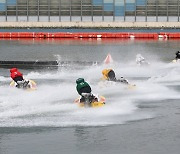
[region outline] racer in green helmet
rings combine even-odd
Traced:
[[[92,94],[91,93],[91,89],[90,85],[86,82],[85,81],[83,78],[78,78],[76,81],[76,85],[77,83],[76,88],[76,89],[79,95],[81,95],[81,97],[80,102],[84,102],[84,95],[83,97],[82,93],[86,93],[90,94],[91,99],[93,102],[93,99],[96,99],[97,102],[97,98]]]

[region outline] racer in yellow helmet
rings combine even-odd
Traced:
[[[111,69],[104,69],[102,72],[103,76],[102,79],[105,80],[112,81],[116,81],[115,72]]]
[[[115,73],[113,69],[104,69],[102,72],[103,75],[102,80],[112,81],[117,82],[126,83],[124,84],[129,84],[128,80],[123,77],[119,78],[121,79],[116,79],[116,77]]]

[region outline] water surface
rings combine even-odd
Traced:
[[[3,154],[30,154],[34,153],[43,154],[70,153],[115,153],[142,154],[146,153],[153,154],[169,153],[178,154],[180,141],[179,124],[180,117],[179,106],[180,77],[179,64],[171,63],[175,56],[175,52],[180,49],[179,40],[158,40],[144,39],[140,40],[134,39],[20,39],[16,40],[0,40],[0,60],[19,60],[23,61],[30,60],[48,60],[88,62],[93,62],[86,65],[69,63],[62,65],[57,69],[20,69],[23,73],[25,78],[32,79],[37,82],[38,87],[37,91],[29,92],[8,87],[11,80],[9,76],[9,69],[0,69],[1,92],[0,103],[0,152]],[[78,96],[75,87],[75,80],[82,76],[91,85],[93,93],[106,96],[106,107],[94,109],[90,108],[84,109],[80,108],[73,102]],[[123,76],[128,79],[130,83],[137,85],[136,89],[129,89],[125,86],[117,84],[102,87],[99,83],[101,76],[101,71],[105,68],[114,68],[117,78]],[[147,67],[140,67],[136,65],[135,58],[138,53],[142,54],[151,64]],[[115,62],[110,65],[104,65],[103,61],[109,52]]]

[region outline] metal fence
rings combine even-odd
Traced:
[[[171,21],[179,22],[180,10],[179,11],[180,5],[180,0],[0,0],[0,21],[39,21],[37,22],[44,21],[54,22],[71,21],[135,21],[133,22],[140,21],[145,21],[143,22],[152,21],[157,21],[155,22],[164,21],[168,22]]]

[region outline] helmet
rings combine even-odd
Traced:
[[[102,72],[103,75],[107,77],[108,77],[108,73],[113,69],[104,69]]]
[[[103,75],[107,76],[109,71],[113,69],[104,69],[102,72]]]
[[[103,69],[105,70],[102,70],[102,74],[105,75],[107,71],[107,69]]]
[[[10,71],[12,73],[18,71],[17,68],[11,68]]]
[[[83,80],[85,79],[83,78],[79,78],[76,80],[76,84],[78,84],[86,81]]]

